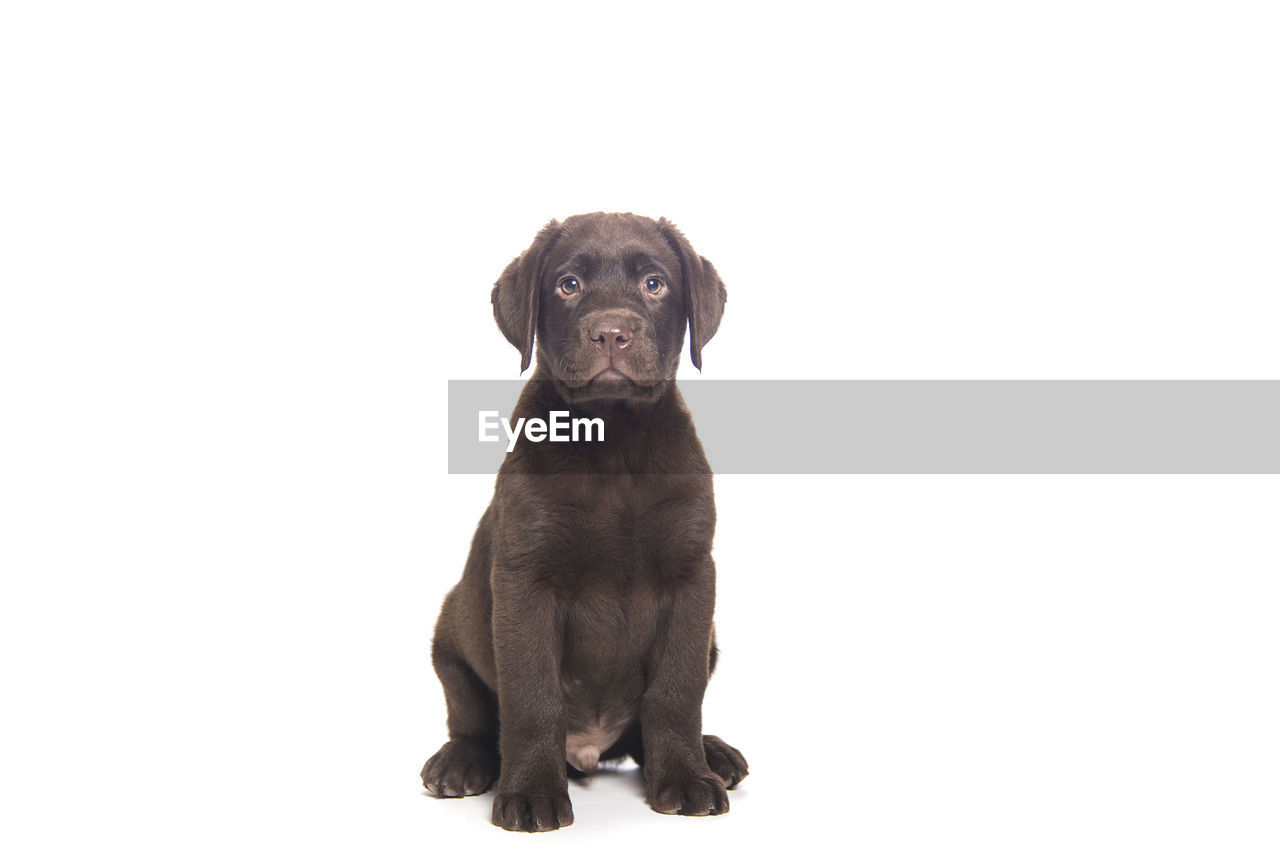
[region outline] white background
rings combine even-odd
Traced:
[[[547,219],[605,208],[672,218],[720,269],[731,295],[721,332],[704,352],[706,378],[1279,378],[1280,26],[1271,3],[462,4],[9,2],[0,13],[0,491],[3,841],[13,849],[351,850],[506,849],[517,843],[675,849],[830,841],[865,850],[1275,850],[1278,828],[1280,483],[1274,477],[719,477],[720,666],[706,699],[707,728],[744,749],[753,768],[724,819],[680,819],[647,811],[634,768],[574,788],[575,826],[525,841],[488,826],[489,797],[443,802],[422,796],[415,773],[444,737],[442,693],[428,665],[429,630],[492,488],[492,478],[445,475],[445,380],[516,375],[519,357],[491,324],[488,287]]]

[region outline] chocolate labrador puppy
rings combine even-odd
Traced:
[[[449,741],[422,767],[422,783],[437,796],[476,795],[497,784],[491,820],[507,830],[544,831],[573,823],[566,777],[593,773],[600,762],[631,756],[642,766],[649,804],[660,813],[718,815],[729,810],[727,792],[748,774],[739,750],[702,731],[701,703],[717,654],[712,621],[715,579],[711,551],[715,519],[711,471],[674,381],[687,325],[693,364],[701,368],[701,351],[719,326],[726,295],[716,271],[671,223],[630,214],[596,213],[550,222],[498,279],[491,296],[498,325],[529,367],[536,346],[538,363],[510,418],[548,418],[554,410],[604,421],[604,441],[555,443],[521,437],[498,473],[494,497],[475,533],[462,581],[447,595],[436,628],[431,656],[446,695]]]

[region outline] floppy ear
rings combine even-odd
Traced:
[[[561,227],[559,221],[551,220],[540,232],[529,247],[508,265],[493,287],[491,298],[496,322],[505,337],[522,355],[521,372],[527,369],[532,360],[535,332],[538,320],[539,286],[546,256],[560,235]]]
[[[712,264],[693,250],[687,238],[671,223],[664,218],[659,220],[658,225],[663,236],[679,257],[682,273],[685,309],[688,319],[690,335],[690,355],[694,366],[701,370],[702,364],[701,349],[712,338],[719,326],[727,296],[724,285]]]

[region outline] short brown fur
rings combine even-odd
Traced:
[[[423,785],[440,797],[479,794],[496,784],[492,822],[508,830],[553,830],[573,822],[567,778],[609,760],[632,756],[643,768],[648,803],[659,812],[692,815],[727,813],[727,791],[747,776],[747,763],[736,749],[701,730],[701,702],[717,653],[712,622],[716,576],[711,551],[715,519],[711,472],[674,380],[687,326],[694,365],[720,322],[726,294],[716,271],[669,222],[627,214],[590,214],[550,223],[500,277],[493,289],[495,320],[528,367],[536,344],[538,364],[510,419],[540,417],[557,410],[606,421],[604,443],[518,442],[499,470],[494,496],[475,533],[462,580],[447,596],[436,627],[432,659],[446,694],[449,740],[422,768]]]

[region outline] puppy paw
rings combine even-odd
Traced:
[[[648,799],[651,806],[656,812],[690,816],[717,815],[727,813],[729,809],[729,802],[725,784],[719,776],[704,770],[668,776],[651,788]]]
[[[721,778],[728,789],[733,790],[748,774],[748,765],[741,752],[715,736],[704,735],[703,742],[707,763],[712,772]]]
[[[492,823],[508,831],[538,832],[554,830],[571,825],[574,818],[571,804],[567,793],[547,795],[512,793],[498,793],[493,799]]]
[[[493,750],[475,742],[464,740],[451,740],[443,746],[426,762],[420,774],[424,786],[432,793],[439,797],[458,797],[479,794],[489,789],[498,775],[499,757]]]

